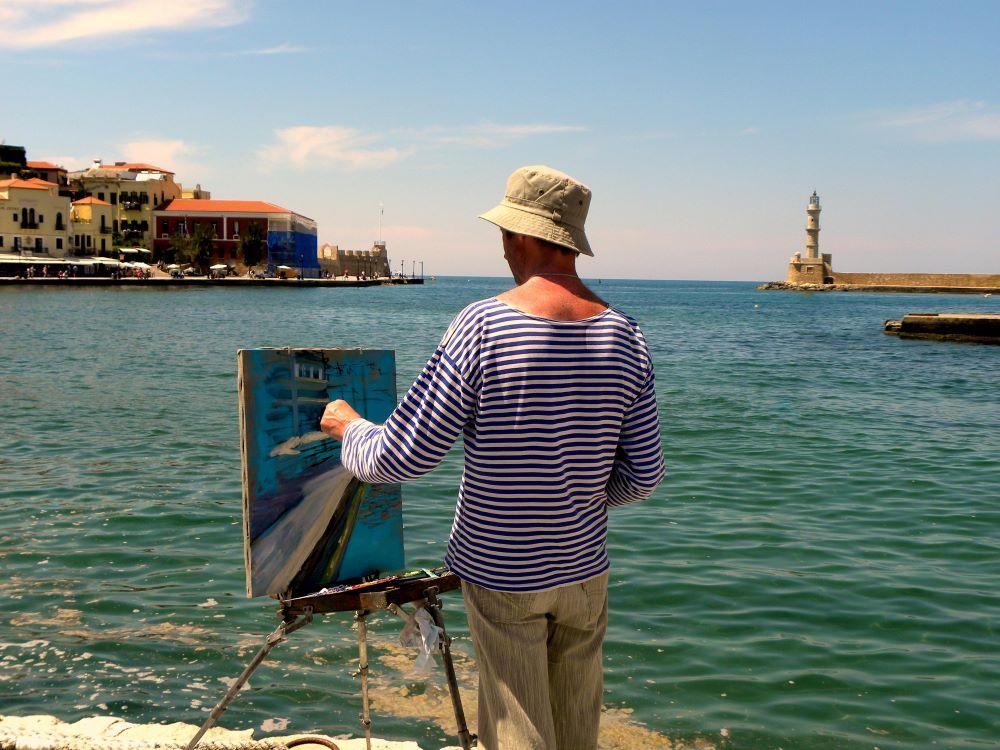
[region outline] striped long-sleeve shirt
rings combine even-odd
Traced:
[[[414,479],[434,469],[464,432],[465,465],[445,562],[461,579],[488,588],[506,591],[536,591],[585,580],[609,569],[606,545],[608,508],[648,498],[664,475],[652,362],[643,336],[634,319],[612,308],[580,321],[556,321],[529,315],[492,298],[470,305],[457,316],[422,372],[383,426],[361,419],[350,422],[343,438],[342,460],[346,468],[367,483],[391,483]]]

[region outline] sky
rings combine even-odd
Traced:
[[[394,269],[423,261],[427,275],[506,275],[498,230],[475,216],[500,201],[508,174],[523,164],[547,164],[575,176],[594,191],[587,230],[596,257],[579,259],[580,274],[592,278],[767,280],[784,278],[789,255],[804,248],[806,198],[815,188],[823,201],[821,248],[841,271],[1000,273],[1000,2],[769,3],[697,2],[382,2],[202,0],[0,0],[1,140],[28,148],[28,157],[80,168],[95,158],[149,162],[173,170],[184,185],[202,184],[215,198],[268,200],[316,219],[320,241],[351,249],[369,248],[381,229]]]

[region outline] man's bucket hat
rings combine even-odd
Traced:
[[[519,167],[508,179],[505,194],[500,204],[478,216],[508,231],[541,239],[589,256],[594,254],[583,230],[591,199],[591,189],[563,173],[544,165]]]

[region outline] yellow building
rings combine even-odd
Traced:
[[[14,253],[26,257],[64,257],[69,251],[70,198],[59,195],[59,185],[36,178],[26,179],[13,178],[0,181],[0,253]]]
[[[154,235],[153,210],[181,196],[182,186],[174,181],[174,174],[167,170],[143,163],[118,162],[106,165],[97,160],[90,168],[69,174],[70,181],[78,185],[85,193],[112,205],[112,236],[119,233],[122,244],[152,248]]]
[[[114,207],[108,202],[91,196],[72,202],[71,213],[71,252],[77,256],[85,256],[104,255],[112,258],[112,230],[114,218]]]

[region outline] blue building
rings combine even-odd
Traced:
[[[156,232],[153,248],[161,252],[168,248],[173,237],[179,234],[190,235],[198,225],[208,226],[214,234],[214,251],[213,262],[240,263],[240,236],[252,225],[257,225],[266,239],[267,249],[266,263],[269,270],[300,273],[307,277],[319,276],[320,267],[317,255],[317,226],[314,220],[272,203],[257,201],[204,199],[174,199],[154,212]]]

